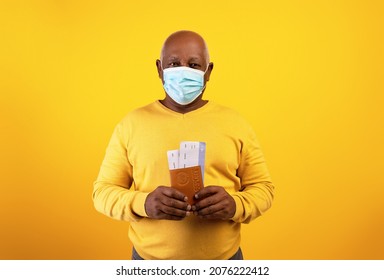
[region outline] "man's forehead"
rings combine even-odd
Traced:
[[[163,57],[172,58],[176,58],[187,57],[190,59],[200,59],[204,57],[206,53],[206,52],[205,48],[194,46],[190,44],[186,44],[184,45],[176,45],[163,48],[163,49],[162,53]]]
[[[206,48],[204,43],[200,41],[192,40],[173,40],[165,43],[163,47],[163,52],[165,53],[178,52],[204,52],[205,48]]]
[[[170,55],[166,57],[168,60],[179,60],[181,57],[178,55]],[[189,55],[188,58],[190,61],[199,60],[203,57],[199,56]]]

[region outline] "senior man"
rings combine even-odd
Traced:
[[[132,259],[243,259],[240,247],[240,235],[241,223],[247,223],[261,215],[270,208],[273,198],[274,188],[253,129],[239,114],[230,109],[202,98],[213,68],[205,41],[199,34],[191,31],[179,31],[170,35],[163,44],[160,59],[156,61],[157,70],[165,91],[165,98],[131,112],[116,126],[110,141],[97,179],[94,184],[93,197],[95,208],[100,212],[112,218],[129,222],[129,237],[133,245]],[[184,193],[170,186],[170,177],[167,161],[167,151],[174,149],[183,141],[198,141],[206,143],[206,156],[204,176],[204,187],[195,194],[196,203],[192,206]]]

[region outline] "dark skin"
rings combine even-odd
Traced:
[[[152,192],[147,197],[145,204],[145,209],[149,218],[156,219],[181,220],[187,216],[193,214],[203,219],[224,220],[229,220],[234,216],[236,209],[236,205],[234,199],[220,186],[207,186],[195,194],[195,198],[199,200],[196,204],[190,206],[187,202],[187,197],[182,193],[176,189],[164,186],[159,186]],[[213,68],[213,63],[208,63],[209,59],[206,45],[202,37],[196,33],[188,31],[179,31],[168,37],[164,44],[161,57],[161,61],[157,59],[156,64],[159,77],[163,82],[163,69],[171,67],[185,66],[200,70],[205,72],[204,80],[205,84],[209,81],[210,75]],[[166,97],[160,101],[163,105],[172,110],[179,113],[184,114],[200,108],[205,105],[208,101],[202,99],[202,94],[195,100],[191,103],[186,105],[181,105],[177,103],[166,94]]]

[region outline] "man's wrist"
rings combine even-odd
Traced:
[[[148,216],[145,210],[145,202],[149,193],[139,192],[137,192],[137,193],[134,197],[131,203],[131,208],[132,212],[141,217],[148,217]]]
[[[234,198],[235,204],[235,212],[232,218],[229,219],[233,220],[231,221],[238,222],[240,218],[243,214],[243,207],[241,199],[237,196],[236,195],[232,195],[233,200]]]

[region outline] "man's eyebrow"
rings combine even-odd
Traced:
[[[189,58],[189,61],[199,61],[202,59],[199,57],[193,57]]]
[[[169,59],[167,60],[177,60],[180,58],[176,56],[171,56],[167,58]]]

